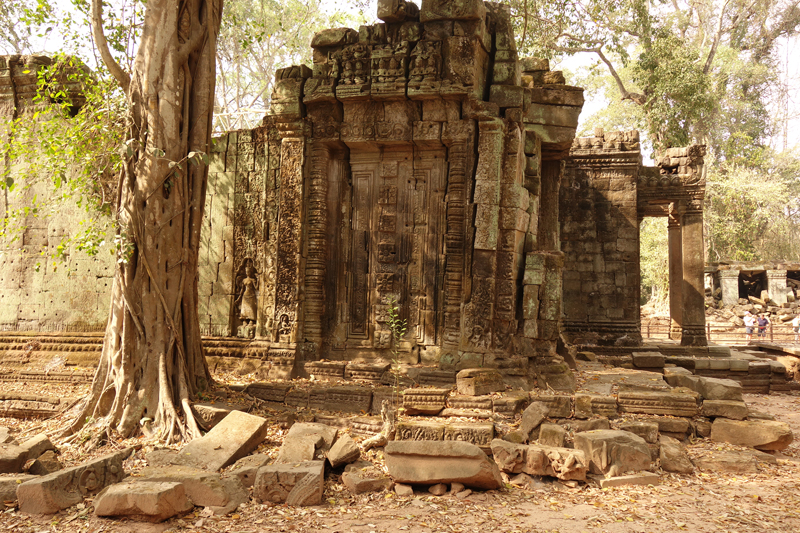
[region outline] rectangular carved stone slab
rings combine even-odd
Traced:
[[[419,421],[405,421],[397,423],[396,436],[396,440],[402,440],[425,441],[429,440],[434,441],[440,441],[444,439],[444,424],[442,423]]]
[[[253,396],[262,400],[280,403],[284,403],[288,393],[292,388],[292,384],[280,383],[266,383],[259,382],[250,384],[245,388],[245,392]]]
[[[620,392],[618,395],[619,411],[625,413],[653,414],[670,415],[684,417],[692,417],[698,414],[697,402],[693,396],[686,394],[651,392],[630,392]]]
[[[253,451],[265,438],[269,425],[266,419],[238,411],[232,411],[206,435],[189,443],[180,452],[181,464],[214,471],[218,470],[233,463]]]
[[[485,450],[490,448],[492,440],[494,437],[494,424],[490,422],[488,423],[478,423],[462,424],[454,423],[445,425],[443,439],[446,441],[459,441],[468,442],[476,445]]]
[[[403,404],[408,414],[424,414],[433,415],[437,414],[445,407],[446,399],[450,391],[449,389],[420,389],[406,389],[403,393]]]
[[[104,456],[78,466],[62,470],[21,484],[17,489],[17,496],[20,511],[29,514],[52,514],[81,502],[86,498],[99,493],[104,487],[121,481],[125,476],[122,465],[123,461],[134,451],[130,448],[125,450]]]
[[[566,418],[570,417],[572,408],[571,404],[572,400],[570,396],[546,395],[531,395],[530,401],[544,403],[548,408],[548,416],[551,418]]]

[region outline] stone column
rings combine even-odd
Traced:
[[[671,213],[668,218],[668,260],[669,282],[669,302],[671,323],[670,326],[670,338],[676,340],[680,340],[682,331],[683,305],[683,270],[682,247],[682,234],[680,222],[677,213]]]
[[[681,228],[683,279],[682,290],[683,312],[681,325],[682,329],[681,346],[707,346],[707,340],[705,330],[704,263],[703,227],[702,200],[693,200],[687,204],[681,218]]]
[[[787,295],[786,270],[767,270],[766,272],[768,281],[767,288],[770,298],[770,303],[776,305],[780,306],[787,302]]]
[[[739,297],[739,270],[719,270],[720,287],[722,292],[722,299],[723,305],[736,305]],[[784,278],[784,288],[785,286],[785,276]]]
[[[328,216],[327,196],[328,192],[328,169],[330,165],[330,151],[320,143],[315,143],[310,151],[310,175],[307,208],[307,257],[305,267],[305,317],[304,326],[305,338],[318,344],[322,341],[322,318],[325,308],[325,296],[326,266],[328,258],[327,248]]]

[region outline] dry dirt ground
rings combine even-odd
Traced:
[[[531,491],[509,486],[501,491],[475,492],[463,499],[448,495],[436,497],[426,492],[416,492],[413,497],[401,498],[390,492],[353,496],[344,489],[335,472],[328,475],[323,506],[302,508],[248,502],[228,517],[216,517],[198,507],[191,514],[156,525],[94,517],[90,501],[47,517],[26,516],[11,507],[0,513],[0,531],[31,533],[58,532],[119,532],[142,533],[181,532],[230,532],[234,533],[277,532],[376,532],[464,533],[517,532],[577,533],[586,532],[633,533],[685,531],[696,532],[800,532],[800,443],[796,442],[778,456],[778,465],[761,464],[758,474],[695,473],[691,475],[662,474],[660,486],[638,486],[602,489],[594,482],[570,486],[543,478]],[[747,395],[746,400],[753,408],[774,414],[778,420],[789,423],[800,440],[800,396],[794,395]],[[43,430],[52,436],[66,424],[66,415],[49,421],[24,421],[0,418],[0,426],[5,425],[24,439]],[[2,383],[0,389],[30,392],[35,388],[43,394],[75,398],[84,394],[88,386],[31,385],[23,383]],[[97,455],[130,445],[142,446],[125,464],[130,473],[146,465],[143,454],[155,445],[140,438],[112,443],[91,454]],[[257,405],[253,412],[276,421],[269,436],[258,452],[276,454],[284,433],[277,421],[286,414]],[[61,445],[61,460],[67,465],[77,464],[87,458],[78,446]],[[734,448],[701,440],[689,445],[690,455]],[[371,451],[366,458],[382,464],[381,451]],[[310,420],[314,414],[300,411],[297,419]]]

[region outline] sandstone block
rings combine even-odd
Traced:
[[[232,411],[210,431],[204,436],[191,442],[180,451],[181,464],[198,468],[215,471],[234,463],[238,459],[251,453],[265,438],[268,428],[268,423],[266,419],[239,411]]]
[[[754,473],[758,471],[757,462],[754,456],[750,454],[739,452],[715,452],[709,453],[697,458],[693,461],[699,470],[703,471],[737,473]]]
[[[718,418],[712,423],[711,437],[713,441],[747,446],[766,451],[782,450],[788,447],[793,439],[793,434],[787,423],[765,420],[755,420],[745,421],[731,420],[724,418]]]
[[[596,430],[606,430],[610,429],[610,424],[608,418],[593,418],[595,419],[583,420],[570,420],[565,422],[577,433]]]
[[[498,371],[493,369],[473,368],[460,370],[456,376],[457,391],[461,394],[469,396],[479,396],[505,390],[505,384],[502,376]]]
[[[341,465],[355,462],[360,458],[361,454],[360,449],[353,439],[347,434],[342,434],[336,441],[326,454],[327,458],[333,469]]]
[[[140,472],[142,479],[153,482],[172,482],[182,484],[188,497],[196,506],[209,507],[216,515],[224,515],[234,510],[248,499],[248,494],[241,481],[237,476],[222,478],[219,473],[206,471],[184,466],[168,466],[166,467],[147,467]]]
[[[548,407],[538,402],[530,404],[523,412],[519,430],[527,439],[531,432],[532,431],[539,426],[546,417],[548,412]]]
[[[702,415],[711,418],[721,417],[736,420],[743,420],[748,417],[748,408],[744,401],[722,400],[705,400],[702,405]]]
[[[627,472],[645,470],[650,469],[651,457],[650,450],[644,439],[627,431],[611,430],[595,430],[576,434],[574,438],[575,448],[584,452],[589,462],[589,467],[592,473],[616,476]]]
[[[28,451],[23,447],[8,443],[0,445],[0,473],[16,473],[21,472],[28,457]]]
[[[638,368],[663,368],[665,363],[665,357],[661,353],[655,352],[633,352],[632,357],[634,366]]]
[[[675,439],[667,436],[662,435],[659,440],[660,446],[659,458],[662,469],[669,472],[686,473],[693,473],[694,467],[682,443]]]
[[[113,485],[102,492],[94,501],[95,511],[96,516],[121,516],[149,522],[161,522],[175,516],[191,510],[194,506],[187,496],[183,484],[176,482],[157,482],[137,480]]]
[[[30,514],[52,514],[81,502],[87,497],[93,496],[109,485],[120,482],[125,476],[121,463],[132,453],[132,449],[127,449],[122,451],[97,458],[81,465],[61,470],[46,476],[39,477],[19,485],[17,495],[20,511]]]
[[[470,487],[490,490],[502,487],[502,480],[496,464],[488,459],[485,453],[477,446],[463,442],[413,441],[390,441],[384,451],[387,469],[395,482],[410,484],[429,484],[458,482]]]
[[[28,470],[31,474],[39,476],[47,475],[63,469],[63,465],[58,461],[56,454],[52,450],[48,450],[39,456],[31,465]]]
[[[7,502],[13,502],[17,500],[16,492],[19,485],[25,482],[36,478],[37,476],[29,474],[7,474],[3,475],[0,475],[0,503]]]
[[[659,427],[657,423],[649,422],[642,422],[636,421],[634,422],[628,422],[619,425],[619,429],[633,433],[643,438],[648,443],[656,443],[658,440]]]
[[[322,501],[322,497],[324,489],[324,461],[310,461],[292,465],[284,464],[267,465],[259,469],[253,489],[254,498],[262,502],[285,503],[298,506],[319,505]]]
[[[255,454],[242,458],[236,462],[231,469],[231,473],[237,476],[244,487],[252,487],[254,483],[259,468],[270,463],[270,457],[264,454]]]
[[[619,411],[622,413],[649,414],[667,415],[693,417],[697,415],[698,410],[695,398],[690,394],[655,392],[620,391],[618,397]]]
[[[538,442],[540,445],[559,448],[564,447],[567,432],[563,427],[557,424],[548,424],[541,424],[539,434]]]
[[[393,483],[391,478],[387,476],[370,477],[370,476],[358,471],[351,471],[342,473],[342,482],[350,493],[355,494],[360,494],[370,492],[379,492],[391,489]]]
[[[601,488],[608,488],[621,486],[640,485],[659,485],[659,478],[658,474],[647,472],[641,472],[641,473],[612,477],[600,480],[600,484]]]
[[[528,446],[512,444],[502,440],[496,439],[492,443],[492,449],[494,460],[502,471],[508,473],[524,473],[529,475],[548,476],[564,480],[585,480],[589,465],[585,455],[582,451],[568,448],[551,447],[534,444]]]
[[[407,484],[395,483],[394,488],[397,495],[401,497],[409,497],[413,496],[413,487]]]
[[[28,451],[28,460],[36,459],[46,451],[50,450],[56,452],[58,451],[46,434],[39,434],[21,443],[20,446]]]
[[[704,400],[725,400],[742,401],[742,387],[740,383],[732,380],[704,377],[700,377],[699,384],[699,388],[698,392],[703,396]]]

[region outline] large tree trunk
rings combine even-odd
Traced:
[[[119,230],[123,243],[115,272],[110,313],[101,357],[88,401],[70,430],[77,431],[90,419],[98,429],[114,430],[124,438],[143,428],[169,441],[179,437],[188,440],[199,434],[189,403],[197,392],[209,386],[211,380],[201,344],[197,304],[197,262],[208,170],[192,152],[209,153],[215,77],[215,52],[223,0],[148,0],[142,36],[130,78],[115,65],[108,67],[127,91],[130,108],[129,155],[124,174],[120,177],[118,210]],[[101,26],[100,0],[93,0],[95,36],[102,53],[105,45],[96,33]]]

